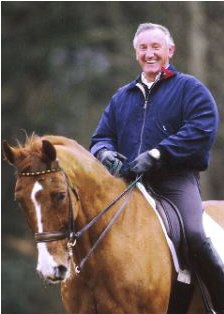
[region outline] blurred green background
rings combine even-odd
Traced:
[[[210,2],[104,1],[96,2],[81,1],[61,2],[1,1],[2,25],[2,138],[7,139],[10,144],[16,144],[16,138],[23,142],[24,135],[20,130],[25,129],[29,135],[33,130],[38,134],[58,134],[74,138],[88,149],[89,140],[103,110],[112,95],[118,87],[135,78],[139,71],[132,45],[132,39],[138,24],[145,22],[161,23],[168,27],[173,35],[177,48],[173,62],[178,70],[195,75],[207,85],[213,94],[218,104],[221,120],[218,136],[213,148],[210,168],[202,177],[202,190],[204,199],[224,199],[223,164],[223,152],[224,126],[223,122],[224,94],[223,90],[224,72],[223,52],[224,48],[223,30],[224,26],[224,2]],[[63,314],[64,312],[59,295],[59,286],[45,286],[35,273],[36,253],[32,235],[25,222],[24,216],[13,199],[14,187],[14,169],[3,162],[2,167],[2,314]]]

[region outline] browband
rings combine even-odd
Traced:
[[[62,169],[58,167],[58,168],[49,169],[41,171],[31,172],[22,172],[16,174],[19,176],[36,176],[50,173],[57,172],[61,171]]]

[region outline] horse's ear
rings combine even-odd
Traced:
[[[14,164],[15,162],[16,157],[15,150],[6,142],[8,141],[3,141],[3,149],[4,157],[9,163]]]
[[[56,160],[56,150],[52,143],[48,142],[50,141],[44,140],[42,142],[42,150],[44,158],[44,159],[48,159],[46,160],[52,162]]]

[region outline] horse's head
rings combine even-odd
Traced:
[[[16,167],[17,173],[17,177],[15,191],[15,197],[23,209],[29,225],[34,233],[40,238],[45,241],[50,234],[50,242],[46,242],[37,243],[38,253],[37,271],[45,280],[51,283],[61,281],[67,276],[68,268],[68,259],[66,235],[69,231],[69,216],[77,216],[76,210],[78,201],[76,195],[72,191],[64,171],[60,169],[57,159],[57,153],[55,147],[48,140],[42,140],[38,137],[32,137],[24,146],[12,147],[5,142],[3,144],[3,148],[5,157],[8,162]],[[57,241],[51,241],[54,234]]]

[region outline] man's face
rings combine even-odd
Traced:
[[[173,55],[175,50],[175,46],[168,43],[165,35],[159,28],[154,30],[148,30],[144,31],[138,35],[136,45],[136,58],[142,69],[148,81],[154,81],[155,77],[160,71],[162,66],[165,67],[169,64],[169,60],[171,59]]]

